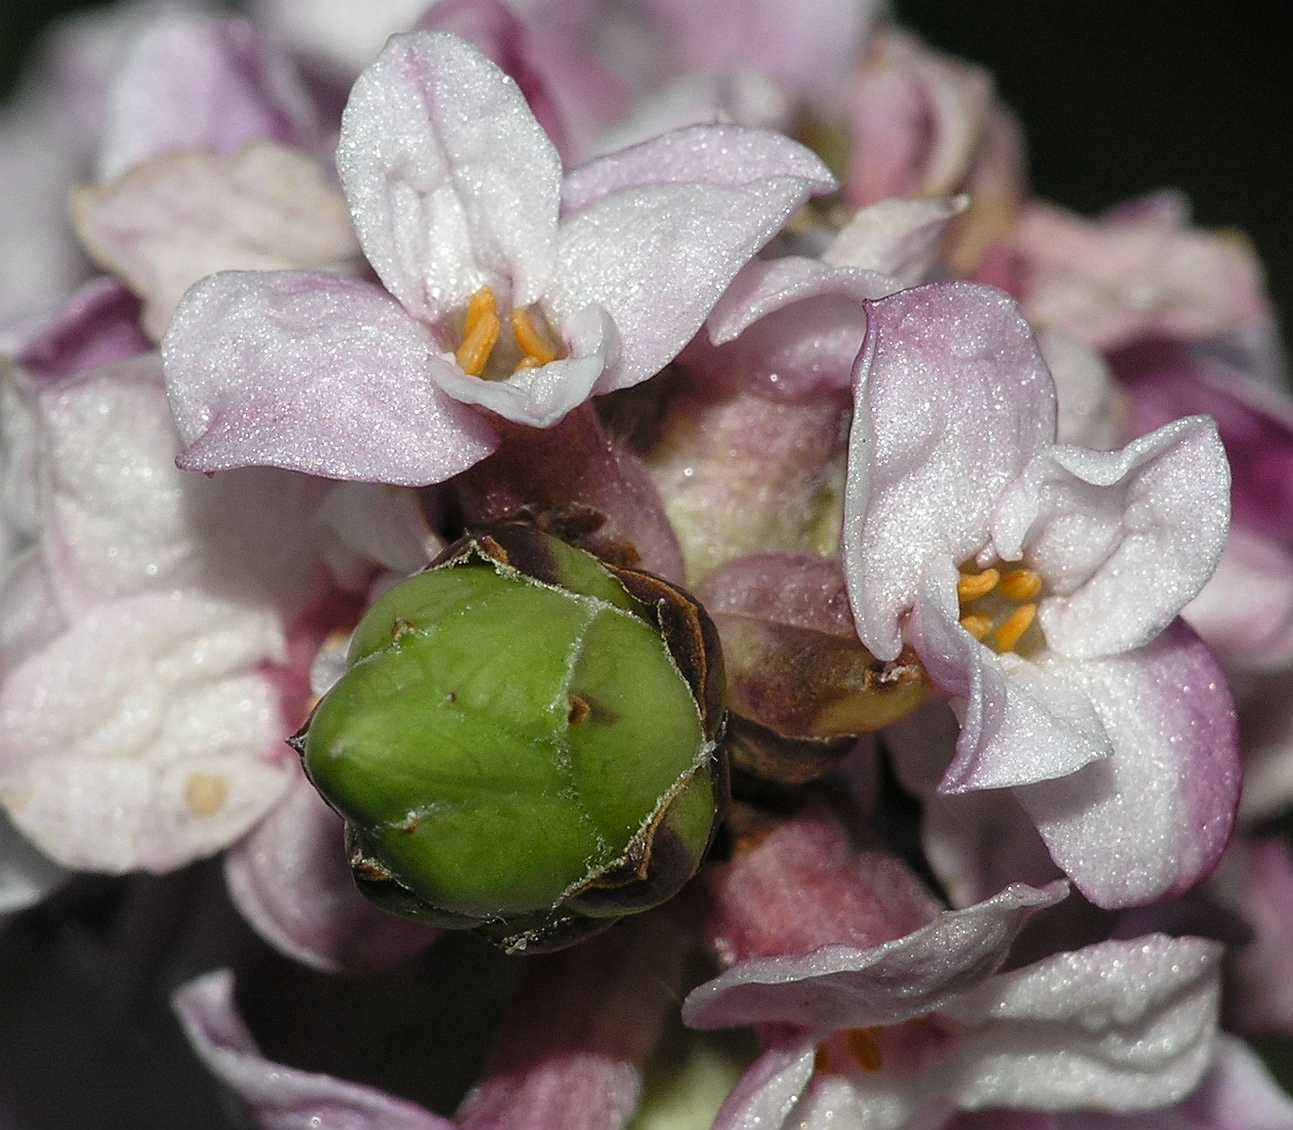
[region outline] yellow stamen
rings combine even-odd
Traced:
[[[545,333],[526,310],[514,309],[511,314],[511,321],[515,338],[518,346],[525,355],[527,360],[531,358],[540,365],[548,364],[558,358],[559,350],[548,338]]]
[[[514,371],[525,371],[535,369],[541,367],[544,363],[537,358],[532,356],[524,356],[518,363]]]
[[[978,599],[990,593],[997,585],[1001,577],[997,569],[989,568],[975,575],[961,574],[957,588],[959,600],[963,603],[968,603]]]
[[[977,640],[983,640],[992,629],[993,622],[991,617],[980,614],[971,614],[961,618],[960,625]]]
[[[1030,603],[1017,608],[997,630],[994,639],[996,649],[1002,653],[1012,651],[1017,645],[1034,621],[1038,605]]]
[[[1033,601],[1040,595],[1043,585],[1042,579],[1036,571],[1026,568],[1019,568],[1007,572],[1001,582],[1001,594],[1014,603]]]
[[[864,1028],[851,1030],[847,1033],[846,1038],[850,1052],[864,1071],[877,1072],[883,1068],[883,1055],[876,1035],[877,1029]]]
[[[497,312],[497,302],[491,288],[483,287],[470,300],[466,315],[463,339],[456,353],[458,363],[467,375],[479,376],[483,373],[501,332],[501,321]]]

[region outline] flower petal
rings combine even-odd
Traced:
[[[1046,330],[1038,334],[1039,345],[1056,385],[1058,405],[1057,439],[1059,443],[1103,450],[1115,448],[1126,435],[1130,408],[1126,392],[1114,379],[1109,366],[1099,353],[1058,331]]]
[[[211,1071],[248,1105],[262,1130],[296,1130],[309,1126],[345,1128],[349,1130],[455,1130],[454,1124],[413,1104],[394,1099],[373,1088],[271,1062],[264,1057],[235,1010],[233,998],[233,974],[227,970],[218,970],[186,983],[174,995],[172,1003],[190,1045]]]
[[[371,8],[356,5],[353,0],[313,0],[304,8],[297,0],[253,0],[251,5],[257,25],[267,28],[281,42],[288,43],[304,58],[327,75],[349,83],[359,71],[376,57],[390,36],[411,29],[427,9],[427,0],[386,0]]]
[[[532,369],[519,370],[505,379],[491,380],[465,374],[453,360],[446,356],[433,359],[430,369],[431,375],[444,393],[458,402],[483,407],[512,422],[536,428],[551,427],[588,399],[608,362],[618,352],[618,336],[615,324],[599,307],[589,307],[575,315],[563,328],[563,336],[569,348],[568,356]]]
[[[324,972],[366,972],[395,965],[432,944],[440,931],[395,918],[377,909],[359,893],[344,855],[342,820],[325,805],[308,781],[298,775],[282,803],[225,857],[225,876],[233,902],[262,937],[286,955]]]
[[[205,152],[179,154],[144,163],[119,180],[103,186],[83,189],[73,198],[73,219],[83,243],[97,263],[123,280],[144,301],[143,326],[154,340],[160,339],[182,294],[196,281],[218,271],[325,267],[359,253],[344,201],[328,183],[314,160],[292,149],[259,143],[228,157]]]
[[[993,519],[993,543],[1004,560],[1023,560],[1042,575],[1052,595],[1042,600],[1038,617],[1049,646],[1066,656],[1087,658],[1118,653],[1148,643],[1201,590],[1220,559],[1229,522],[1229,471],[1215,425],[1206,417],[1190,417],[1164,427],[1116,452],[1099,452],[1059,445],[1039,454],[1002,496]]]
[[[697,592],[710,613],[727,613],[811,630],[848,639],[856,638],[841,570],[837,561],[806,554],[770,553],[737,559],[709,575]]]
[[[1229,838],[1239,794],[1240,774],[1234,705],[1217,664],[1202,642],[1179,621],[1144,649],[1101,660],[1074,661],[1055,656],[1039,658],[1038,665],[1087,694],[1113,744],[1112,756],[1071,776],[1020,788],[1015,794],[1034,820],[1053,857],[1089,899],[1102,907],[1135,906],[1184,891],[1211,872]]]
[[[415,318],[434,324],[462,307],[483,286],[495,287],[518,309],[537,301],[549,281],[555,248],[561,169],[559,158],[516,85],[479,51],[452,35],[420,32],[393,37],[355,84],[343,117],[337,155],[338,169],[364,252],[384,284]]]
[[[67,872],[38,850],[14,828],[2,810],[0,810],[0,925],[6,915],[21,910],[38,902],[67,879]]]
[[[861,268],[893,277],[903,288],[923,282],[938,259],[949,224],[969,208],[970,200],[966,195],[944,197],[883,200],[857,211],[821,256],[828,265]]]
[[[325,274],[282,272],[229,272],[200,282],[182,300],[163,345],[168,391],[181,438],[187,446],[178,462],[187,470],[216,471],[256,464],[282,467],[335,478],[418,486],[447,479],[489,454],[496,441],[482,418],[442,395],[427,372],[436,344],[389,296],[369,284]]]
[[[995,972],[1005,960],[1014,939],[1033,914],[1062,900],[1069,889],[1063,881],[1038,889],[1015,883],[984,903],[962,910],[946,911],[921,929],[866,951],[843,945],[825,945],[805,955],[758,959],[742,962],[696,989],[684,1000],[683,1019],[690,1027],[711,1028],[754,1023],[782,1022],[821,1031],[894,1024],[941,1009]]]
[[[431,529],[417,492],[407,489],[367,483],[338,483],[330,489],[318,512],[317,520],[336,535],[346,550],[359,557],[361,564],[375,564],[397,573],[410,574],[424,568],[444,547],[443,539]]]
[[[768,1050],[753,1064],[727,1098],[714,1121],[712,1130],[781,1130],[813,1075],[816,1047],[810,1040],[783,1044]]]
[[[1034,454],[1055,436],[1055,389],[1029,329],[1011,299],[992,288],[961,283],[937,283],[907,291],[867,304],[867,337],[855,371],[855,415],[851,436],[844,536],[845,569],[860,637],[879,659],[895,659],[902,647],[899,616],[912,605],[927,560],[933,558],[959,564],[985,547],[994,500]]]
[[[319,132],[312,101],[287,57],[269,48],[251,23],[172,11],[143,25],[132,41],[108,94],[107,111],[98,171],[100,180],[113,180],[140,163],[163,155],[199,149],[232,156],[250,141],[276,141],[307,146],[316,141]]]
[[[16,360],[30,372],[48,378],[66,376],[84,370],[128,359],[151,349],[152,345],[139,328],[139,302],[127,289],[110,277],[99,277],[85,284],[52,315],[35,326],[26,338]]]

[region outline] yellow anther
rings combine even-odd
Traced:
[[[845,1037],[851,1053],[863,1070],[870,1072],[879,1072],[883,1067],[883,1055],[877,1037],[877,1029],[864,1028],[850,1030]]]
[[[469,304],[465,318],[463,339],[456,353],[458,364],[467,375],[478,376],[483,373],[501,332],[501,321],[498,315],[495,296],[489,287],[484,287],[473,296]]]
[[[997,585],[1000,579],[999,571],[993,567],[976,574],[961,574],[957,588],[959,600],[963,603],[968,603],[978,599],[990,593]]]
[[[993,622],[991,617],[980,614],[970,614],[961,618],[960,625],[977,640],[983,640],[992,629]]]
[[[1030,603],[1017,608],[996,631],[994,639],[996,650],[1002,653],[1012,651],[1033,623],[1037,610],[1037,605]]]
[[[527,359],[532,359],[540,365],[548,364],[559,357],[559,350],[549,339],[546,334],[525,309],[514,309],[511,314],[511,321],[516,343]]]
[[[1001,594],[1012,602],[1021,603],[1035,600],[1042,592],[1043,582],[1038,573],[1029,568],[1019,568],[1007,572],[1001,580]]]

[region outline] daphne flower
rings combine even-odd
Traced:
[[[1004,294],[966,284],[934,284],[868,304],[867,341],[858,361],[844,539],[846,572],[859,637],[880,660],[896,659],[906,637],[962,717],[956,755],[940,787],[944,793],[1015,786],[1057,861],[1095,902],[1119,906],[1183,889],[1212,867],[1226,841],[1238,790],[1233,708],[1212,658],[1184,628],[1159,636],[1202,587],[1219,559],[1228,520],[1228,473],[1214,425],[1202,417],[1181,420],[1114,453],[1055,445],[1055,389],[1027,326]]]
[[[180,460],[185,469],[211,471],[260,463],[336,477],[419,485],[443,480],[485,457],[497,442],[488,421],[463,405],[474,405],[529,426],[551,426],[592,394],[631,386],[655,374],[690,338],[732,277],[811,192],[834,183],[816,157],[778,135],[700,126],[594,162],[563,177],[558,156],[514,83],[475,50],[451,36],[418,33],[394,38],[357,82],[343,118],[337,163],[360,243],[386,290],[361,281],[308,273],[225,273],[198,284],[179,306],[163,347],[172,407],[186,448]]]

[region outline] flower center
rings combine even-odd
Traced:
[[[1035,623],[1038,606],[1037,601],[1043,590],[1043,581],[1037,571],[1022,567],[1003,570],[993,567],[977,572],[962,571],[958,583],[958,596],[961,610],[960,625],[973,636],[1000,653],[1017,651],[1030,642],[1025,639]]]
[[[485,376],[492,359],[499,360],[495,356],[503,328],[497,300],[491,287],[483,287],[473,295],[468,305],[460,344],[456,351],[457,362],[465,373],[472,376]],[[541,313],[532,313],[527,309],[512,309],[510,316],[514,349],[503,350],[514,363],[496,375],[504,378],[511,373],[536,368],[558,359],[561,355],[560,348],[554,343]]]

